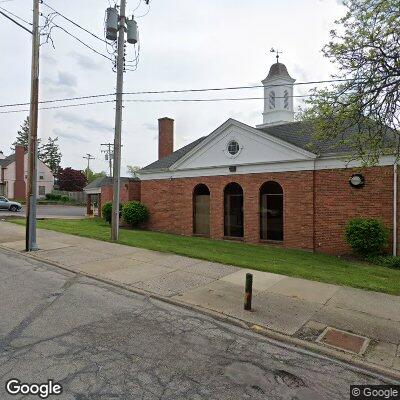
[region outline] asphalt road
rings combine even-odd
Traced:
[[[59,218],[84,217],[86,212],[86,208],[84,207],[75,206],[53,205],[37,205],[37,214],[38,218],[43,218],[50,217],[54,218],[59,217]],[[15,213],[3,210],[0,210],[0,218],[4,216],[25,216],[26,207],[24,205],[23,208],[20,212]]]
[[[350,384],[378,384],[380,381],[345,365],[267,340],[244,329],[217,321],[204,315],[148,298],[29,259],[0,249],[0,399],[20,399],[5,393],[5,381],[15,377],[26,383],[42,383],[52,378],[63,386],[63,394],[49,398],[73,400],[148,399],[219,399],[283,399],[287,400],[348,399]]]

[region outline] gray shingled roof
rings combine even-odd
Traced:
[[[309,122],[302,121],[288,123],[262,128],[256,128],[260,131],[303,149],[316,154],[345,153],[350,151],[349,147],[340,141],[356,131],[356,127],[351,128],[344,132],[343,137],[322,141],[318,141],[313,138],[314,132],[312,124]],[[154,170],[162,170],[167,169],[180,159],[207,137],[202,137],[162,159],[154,162],[141,169],[145,171]]]
[[[315,140],[314,135],[314,129],[312,123],[303,121],[301,121],[271,126],[272,127],[259,128],[259,130],[284,141],[303,149],[317,154],[336,153],[344,153],[350,150],[345,144],[341,143],[342,138],[337,137],[333,139],[321,141]],[[348,129],[344,134],[344,137],[356,131],[356,127]]]
[[[268,75],[266,79],[270,79],[274,77],[278,77],[278,76],[292,79],[288,72],[286,66],[283,64],[278,62],[271,65]]]
[[[104,186],[108,186],[113,184],[113,178],[111,177],[99,177],[84,187],[84,190],[87,190],[99,188]],[[121,183],[132,181],[139,180],[139,178],[121,177],[120,179]]]
[[[11,163],[15,161],[15,154],[13,154],[5,158],[0,160],[0,166],[4,168],[11,164]]]
[[[311,124],[307,122],[290,122],[290,123],[260,128],[257,130],[263,132],[308,151],[319,154],[328,153],[343,153],[349,150],[345,145],[339,145],[339,139],[321,142],[313,140],[313,129]],[[143,171],[168,169],[191,150],[206,138],[208,136],[204,136],[185,146],[169,155],[142,168]]]
[[[207,137],[201,137],[193,142],[177,150],[168,156],[154,162],[141,169],[146,171],[149,170],[158,170],[167,169],[180,159],[191,150]]]

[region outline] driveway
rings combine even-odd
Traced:
[[[86,207],[62,205],[37,205],[37,217],[40,218],[84,218],[86,211]],[[23,206],[23,209],[19,212],[14,213],[12,212],[0,210],[0,219],[4,216],[26,216],[26,206]]]
[[[240,400],[244,399],[299,400],[342,400],[349,397],[350,384],[382,384],[382,381],[350,366],[269,340],[238,327],[217,321],[208,316],[123,290],[110,285],[47,265],[0,249],[0,292],[2,296],[0,316],[0,398],[6,400],[16,398],[5,393],[5,382],[12,378],[19,379],[24,383],[41,383],[51,379],[63,386],[63,395],[53,397],[61,400],[86,399],[107,400],[116,399],[176,400],[197,399]]]

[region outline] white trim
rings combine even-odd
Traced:
[[[170,179],[209,176],[229,176],[259,173],[284,172],[307,171],[330,169],[342,169],[362,167],[361,162],[354,161],[348,163],[345,156],[335,157],[324,157],[314,160],[290,160],[268,163],[249,164],[243,165],[237,165],[237,170],[234,174],[229,171],[229,165],[217,166],[210,166],[209,168],[187,169],[181,170],[147,171],[143,170],[139,175],[141,180],[145,181],[159,179]],[[393,165],[394,157],[386,156],[381,158],[378,166],[384,166]]]
[[[90,189],[83,189],[83,191],[87,194],[101,194],[101,188],[94,188]]]
[[[258,130],[248,125],[242,123],[231,118],[226,121],[203,140],[182,157],[173,164],[169,169],[171,172],[177,168],[207,145],[228,128],[232,126],[242,129],[257,136],[265,139],[266,138],[272,142],[296,152],[308,158],[313,159],[317,157],[317,155],[287,142],[277,138],[263,131]]]

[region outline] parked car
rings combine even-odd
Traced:
[[[6,197],[2,196],[0,196],[0,210],[7,210],[12,212],[16,212],[21,210],[22,209],[22,205],[20,203],[8,200]]]

